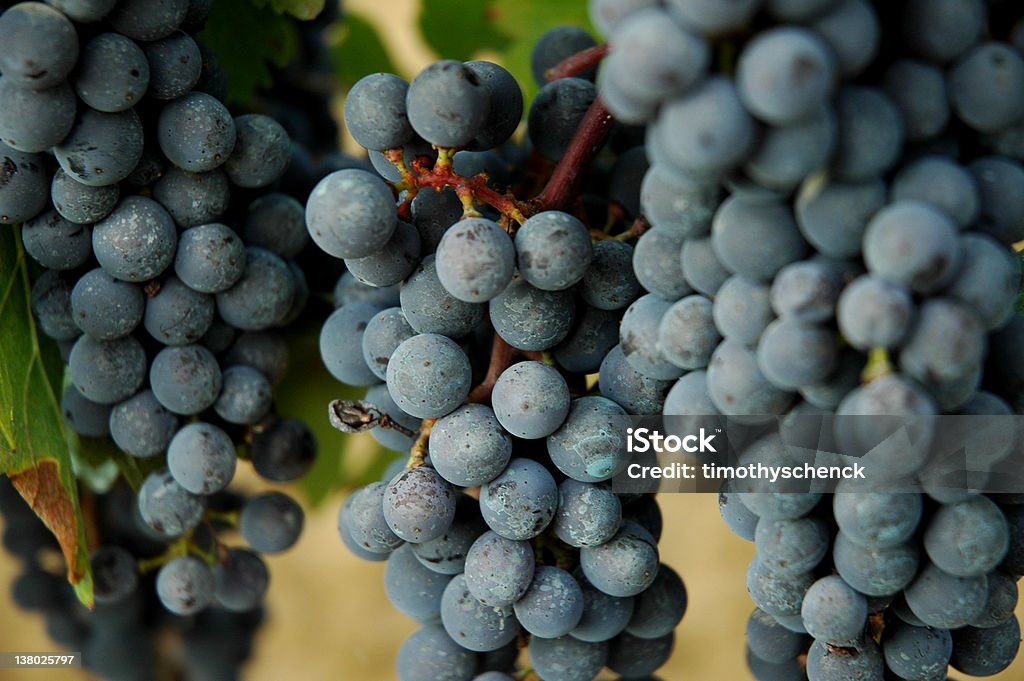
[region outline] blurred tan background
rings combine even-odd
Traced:
[[[243,676],[248,681],[395,681],[394,658],[403,639],[418,627],[391,607],[383,592],[383,564],[361,562],[346,551],[336,533],[336,515],[343,497],[339,494],[308,514],[305,531],[297,546],[283,556],[267,558],[271,574],[267,620]],[[745,574],[754,546],[733,535],[719,517],[715,495],[664,494],[659,499],[666,524],[660,547],[663,561],[673,566],[688,584],[689,608],[678,630],[675,650],[668,664],[658,674],[666,681],[739,681],[750,678],[744,662],[745,622],[753,606],[745,592]],[[346,11],[356,12],[373,21],[388,44],[392,59],[401,71],[412,75],[432,59],[420,36],[412,30],[419,7],[419,0],[345,0]],[[19,611],[10,600],[9,587],[18,570],[14,561],[0,550],[0,651],[51,651],[40,617]],[[0,670],[0,681],[78,681],[90,677],[82,672],[45,670]],[[1024,681],[1024,654],[1008,670],[992,678],[998,681]],[[321,450],[321,457],[336,453]],[[1024,618],[1024,605],[1017,612]]]

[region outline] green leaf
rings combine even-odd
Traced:
[[[1017,312],[1024,312],[1024,281],[1022,281],[1021,286],[1022,290],[1017,300],[1016,309]],[[1017,253],[1021,261],[1022,270],[1024,270],[1024,247]]]
[[[271,0],[270,5],[279,14],[287,13],[301,20],[311,20],[318,16],[325,6],[325,0]]]
[[[419,18],[419,26],[425,40],[436,53],[446,58],[468,61],[482,49],[503,45],[508,39],[503,29],[504,25],[493,20],[490,13],[492,0],[422,0]]]
[[[328,31],[327,38],[334,72],[342,87],[346,89],[366,75],[379,72],[399,73],[376,30],[371,23],[356,13],[346,13],[343,21],[332,25]]]
[[[491,21],[502,27],[503,32],[514,40],[532,36],[538,37],[547,30],[559,25],[568,24],[579,26],[596,35],[595,31],[589,20],[587,0],[561,0],[555,3],[548,0],[491,0],[488,15]]]
[[[523,91],[526,111],[539,89],[533,77],[530,65],[530,58],[533,46],[544,32],[559,25],[573,25],[581,27],[593,34],[597,35],[590,22],[587,7],[587,0],[561,0],[557,3],[546,0],[490,0],[487,17],[507,35],[502,63],[515,77]]]
[[[57,391],[61,383],[53,383],[52,360],[44,358],[44,346],[51,353],[56,349],[50,344],[40,345],[30,307],[30,285],[26,257],[16,228],[0,229],[0,357],[4,358],[0,370],[0,472],[5,473],[33,509],[58,539],[68,567],[68,577],[82,603],[92,606],[92,579],[77,487],[73,471]]]
[[[197,37],[216,54],[227,76],[228,88],[227,99],[229,104],[246,104],[258,90],[269,88],[272,84],[271,66],[284,66],[298,53],[299,39],[295,22],[288,17],[278,13],[270,5],[258,6],[247,0],[236,2],[213,2],[206,28]],[[275,0],[275,4],[300,4],[303,0]]]

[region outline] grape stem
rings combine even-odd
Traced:
[[[893,373],[893,368],[890,360],[888,351],[882,347],[870,348],[868,355],[868,361],[861,375],[862,382],[866,384],[880,377]]]
[[[608,43],[602,43],[569,56],[558,64],[545,72],[545,76],[548,82],[563,78],[576,76],[588,69],[599,64],[608,53],[610,49]]]
[[[542,192],[533,202],[537,213],[541,210],[563,210],[575,196],[585,171],[602,146],[613,126],[614,119],[605,107],[599,94],[590,106],[561,159],[558,163]]]
[[[470,393],[466,401],[473,403],[489,403],[495,383],[502,373],[510,366],[518,351],[502,339],[500,335],[495,333],[489,365],[484,379]]]
[[[439,153],[438,162],[431,168],[421,159],[414,160],[412,164],[416,185],[414,189],[418,190],[427,187],[439,191],[447,187],[453,188],[461,197],[467,193],[478,201],[484,202],[521,224],[526,221],[524,207],[512,194],[503,194],[488,186],[488,177],[485,172],[472,177],[462,176],[455,171],[450,162],[442,164],[442,154]]]
[[[405,468],[414,468],[424,465],[428,451],[429,438],[433,427],[437,420],[436,418],[429,418],[422,421],[417,438],[411,447],[409,459]]]

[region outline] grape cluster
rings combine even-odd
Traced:
[[[948,482],[937,451],[963,435],[930,417],[997,415],[973,487],[992,490],[985,482],[1019,465],[1020,438],[1012,415],[1024,412],[1024,316],[1014,310],[1021,287],[1021,262],[1011,245],[1024,239],[1022,148],[1017,144],[1024,121],[1024,58],[1019,4],[970,1],[754,0],[735,2],[590,0],[591,17],[609,39],[610,51],[598,75],[600,96],[616,119],[642,127],[650,166],[643,179],[640,203],[653,228],[637,241],[633,269],[650,295],[633,304],[622,321],[637,317],[638,340],[626,353],[626,361],[648,379],[670,381],[663,414],[714,415],[747,425],[778,417],[816,417],[823,426],[809,451],[870,452],[905,424],[914,429],[908,444],[885,458],[885,484],[842,484],[833,494],[770,494],[760,485],[728,484],[718,495],[723,518],[737,534],[755,543],[757,554],[747,573],[747,589],[757,608],[748,620],[748,665],[761,680],[946,679],[948,665],[968,675],[994,675],[1015,660],[1021,631],[1013,610],[1022,573],[1019,493],[983,494]],[[809,446],[784,427],[751,443],[739,460],[798,460],[795,450]]]
[[[205,680],[238,678],[238,671],[250,656],[255,636],[265,614],[262,607],[238,612],[219,607],[210,607],[192,617],[179,617],[169,611],[158,595],[159,579],[154,572],[136,573],[134,556],[156,557],[164,551],[162,540],[137,519],[136,500],[130,489],[119,487],[96,497],[95,525],[109,544],[92,558],[97,599],[92,611],[81,605],[64,576],[52,570],[63,562],[55,539],[6,478],[0,478],[0,514],[4,521],[3,548],[20,561],[22,571],[11,585],[11,598],[18,607],[41,614],[48,637],[56,644],[82,653],[84,666],[98,678],[132,680],[154,679],[156,669],[172,669],[190,679]],[[222,496],[217,499],[223,511],[238,507],[242,499]],[[205,548],[212,548],[212,534],[205,534],[201,540]],[[125,597],[109,598],[116,593]]]
[[[510,189],[525,179],[527,164],[517,143],[507,141],[522,119],[523,99],[518,83],[505,69],[488,62],[439,61],[422,70],[411,83],[391,74],[371,74],[354,85],[345,103],[345,122],[380,174],[345,168],[327,176],[312,190],[305,211],[312,240],[347,266],[335,289],[336,310],[323,325],[319,349],[329,371],[343,384],[369,387],[363,401],[332,404],[332,422],[346,431],[377,425],[371,432],[385,447],[412,455],[389,468],[381,479],[347,498],[339,514],[339,534],[352,552],[368,560],[385,561],[385,590],[396,608],[424,625],[403,644],[396,663],[401,680],[508,680],[525,645],[534,674],[548,681],[590,681],[605,667],[629,679],[651,674],[668,659],[687,600],[682,578],[659,560],[661,515],[652,495],[616,495],[609,481],[625,462],[621,420],[627,413],[614,398],[586,395],[583,377],[601,370],[619,341],[619,318],[641,291],[629,265],[633,249],[621,240],[593,243],[586,224],[570,211],[534,210],[527,220]],[[528,112],[531,140],[550,161],[561,157],[597,91],[592,81],[571,77],[546,84]],[[595,44],[585,32],[566,27],[549,34],[534,53],[539,76],[579,49]],[[626,178],[638,193],[641,173]],[[485,388],[478,380],[484,372],[492,378]]]
[[[293,481],[308,471],[317,445],[304,422],[276,416],[271,389],[285,373],[289,354],[281,331],[300,316],[310,295],[303,268],[296,261],[309,242],[300,201],[277,189],[293,154],[289,136],[276,120],[261,114],[233,115],[222,102],[226,86],[215,56],[190,36],[204,26],[210,2],[123,0],[116,2],[22,2],[0,13],[0,223],[20,223],[23,248],[42,269],[31,290],[31,306],[41,332],[58,343],[66,360],[68,384],[60,403],[68,426],[82,438],[108,438],[149,473],[138,491],[136,506],[149,545],[156,541],[167,551],[155,563],[152,549],[133,553],[108,536],[93,558],[97,601],[108,604],[134,598],[139,573],[156,568],[155,593],[168,612],[196,616],[212,605],[233,613],[259,608],[269,578],[260,554],[282,552],[296,542],[304,520],[301,508],[288,496],[275,492],[256,496],[230,509],[217,509],[236,469],[236,447],[244,442],[255,471],[272,482]],[[249,548],[227,548],[209,529],[218,516],[238,526]]]

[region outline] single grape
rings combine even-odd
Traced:
[[[425,625],[406,639],[399,649],[397,657],[397,672],[400,681],[436,681],[440,679],[463,680],[469,681],[475,674],[478,662],[477,654],[458,645],[450,636],[439,621]]]
[[[157,574],[156,585],[157,594],[161,602],[168,610],[177,615],[193,615],[210,605],[214,599],[214,572],[201,560],[193,556],[181,556],[162,566]]]
[[[929,562],[920,571],[915,579],[904,591],[904,595],[911,610],[925,625],[938,628],[950,629],[964,626],[983,612],[987,599],[988,591],[987,578],[983,575],[972,577],[958,577],[947,573]]]
[[[881,644],[887,667],[902,678],[928,678],[946,674],[953,648],[952,639],[948,630],[925,627],[916,627],[897,621],[886,628]]]
[[[388,242],[396,228],[397,213],[390,189],[380,178],[363,170],[347,169],[332,173],[319,182],[311,194],[306,206],[306,224],[312,239],[327,253],[340,258],[359,258],[375,254]]]
[[[285,418],[279,420],[271,427],[256,433],[253,438],[250,450],[250,458],[254,468],[261,477],[276,482],[290,482],[303,476],[314,464],[317,451],[317,444],[314,434],[304,422],[294,419]]]
[[[532,581],[524,594],[513,606],[515,614],[523,628],[535,636],[550,639],[568,634],[580,621],[583,611],[583,594],[578,582],[567,572],[557,567],[541,566],[536,568]]]
[[[610,640],[622,632],[629,623],[635,608],[635,600],[631,597],[617,598],[604,593],[583,579],[578,570],[574,575],[580,584],[583,594],[583,614],[579,623],[568,635],[582,642],[596,643]]]
[[[142,319],[147,304],[141,288],[134,284],[114,279],[101,268],[96,268],[83,275],[74,286],[71,296],[71,310],[75,322],[83,332],[98,340],[112,340],[123,337],[132,332]]]
[[[533,550],[528,542],[508,539],[488,530],[471,545],[465,557],[465,579],[468,590],[483,604],[494,607],[510,606],[521,598],[527,591],[533,578],[535,563]]]
[[[612,400],[630,414],[643,415],[658,413],[663,409],[666,395],[672,386],[672,380],[661,380],[649,378],[632,367],[626,359],[620,345],[615,345],[606,354],[598,372],[598,386],[602,396]]]
[[[228,208],[231,194],[228,179],[221,170],[217,169],[201,173],[191,173],[172,166],[153,186],[153,197],[165,207],[179,226],[185,228],[216,222],[224,216]]]
[[[236,454],[234,444],[226,433],[218,427],[205,422],[193,422],[181,428],[172,439],[167,449],[167,463],[172,476],[186,490],[194,494],[209,495],[222,490],[230,483],[234,475],[236,464]]]
[[[547,438],[547,450],[552,462],[563,473],[576,480],[583,482],[595,482],[609,479],[620,470],[626,462],[626,449],[624,439],[624,423],[627,419],[624,410],[615,402],[599,396],[586,396],[572,401],[569,413],[561,427]]]
[[[881,38],[881,29],[879,17],[870,3],[865,0],[837,0],[825,11],[814,19],[811,26],[828,44],[837,61],[838,73],[847,78],[856,76],[870,64],[878,51]]]
[[[808,643],[807,636],[793,632],[779,624],[774,617],[756,607],[747,620],[746,631],[748,650],[760,659],[773,664],[781,664],[793,659],[806,650]]]
[[[309,235],[305,227],[303,206],[293,197],[283,193],[275,192],[261,196],[249,205],[241,235],[247,245],[260,247],[270,251],[287,260],[298,256],[309,242]]]
[[[0,44],[4,44],[4,51],[0,58],[0,71],[8,81],[20,88],[41,90],[58,85],[70,74],[79,56],[79,40],[73,24],[62,12],[40,2],[22,2],[8,8],[0,17]]]
[[[807,517],[788,520],[774,520],[766,519],[758,522],[754,537],[759,561],[769,570],[786,574],[811,572],[829,552],[829,535],[826,526],[820,519]]]
[[[0,223],[7,224],[21,223],[31,219],[43,211],[47,203],[47,176],[45,156],[17,151],[0,141],[0,164],[4,169],[5,181],[0,188]],[[62,216],[66,217],[62,210],[62,197],[59,195],[52,200],[55,206]],[[58,175],[63,175],[62,171],[58,171]]]
[[[75,123],[76,101],[71,87],[64,81],[49,89],[39,91],[20,88],[11,79],[3,78],[0,82],[0,101],[4,101],[4,106],[0,111],[0,140],[7,146],[19,151],[31,153],[46,151],[63,141],[68,135]]]
[[[503,473],[480,488],[480,506],[483,517],[490,529],[507,539],[518,540],[527,540],[539,535],[553,519],[558,503],[556,483],[549,472],[540,464],[530,459],[513,458]]]
[[[781,202],[752,200],[734,196],[723,203],[715,215],[712,227],[712,246],[716,255],[725,267],[734,273],[758,281],[770,280],[786,265],[801,259],[807,251],[807,246],[798,230],[790,208]],[[746,231],[752,223],[758,224],[758,240],[750,240]]]
[[[371,555],[387,555],[404,543],[391,531],[384,517],[383,510],[383,497],[388,483],[380,481],[359,489],[346,499],[339,512],[338,520],[339,530],[343,538],[348,537],[354,546]]]
[[[297,292],[296,282],[285,262],[272,252],[256,247],[246,247],[245,252],[245,267],[239,279],[229,288],[216,294],[217,311],[222,319],[238,329],[254,331],[268,328],[282,321],[290,311]]]
[[[801,614],[805,628],[816,640],[839,646],[849,646],[856,643],[862,635],[867,619],[868,612],[865,597],[846,584],[840,577],[832,575],[818,580],[807,590],[802,603]]]
[[[234,185],[245,188],[261,188],[270,185],[282,176],[291,157],[291,142],[285,129],[274,119],[261,114],[247,114],[235,117],[236,141],[230,155],[224,163],[224,170]]]
[[[664,164],[654,163],[645,175],[641,188],[640,203],[642,212],[652,225],[672,229],[688,239],[707,234],[711,227],[711,222],[720,201],[721,187],[717,182],[700,181],[683,175]],[[597,242],[596,247],[605,242]]]
[[[905,338],[915,311],[909,291],[903,286],[872,275],[863,275],[842,291],[837,309],[839,328],[846,340],[853,346],[863,351],[876,347],[891,348],[896,346]]]
[[[444,591],[440,605],[441,620],[446,630],[459,645],[470,650],[481,652],[497,650],[510,643],[517,637],[520,627],[510,607],[496,607],[482,603],[473,596],[467,586],[467,581],[465,575],[458,575],[451,579]]]
[[[64,391],[61,400],[61,411],[65,422],[77,434],[87,437],[105,437],[110,434],[109,425],[109,419],[111,411],[111,405],[104,405],[96,403],[84,397],[73,385],[69,385]]]
[[[459,300],[471,303],[480,303],[488,301],[500,293],[511,281],[515,268],[516,249],[508,235],[497,223],[482,217],[469,217],[461,220],[447,229],[437,246],[435,265],[438,278],[446,291]]]
[[[566,339],[553,350],[552,355],[560,367],[571,372],[589,374],[598,370],[607,354],[619,343],[619,317],[616,312],[600,309],[584,304],[577,307],[577,317],[574,327]]]
[[[776,125],[789,125],[807,116],[826,101],[836,77],[836,65],[826,43],[812,31],[794,26],[784,26],[762,32],[744,48],[737,65],[737,83],[740,95],[749,110],[765,122]]]
[[[464,63],[476,76],[488,93],[489,104],[487,114],[479,132],[470,145],[473,149],[488,149],[495,148],[509,139],[520,123],[523,111],[523,95],[518,83],[509,71],[497,64],[487,61],[471,61]]]
[[[807,673],[809,678],[820,679],[820,681],[842,681],[848,679],[883,679],[885,663],[878,645],[872,638],[864,638],[856,647],[837,649],[829,646],[823,641],[814,641],[807,655]]]
[[[113,407],[110,416],[109,430],[112,438],[118,447],[132,456],[141,458],[163,454],[178,429],[178,418],[159,403],[151,390],[143,390]]]
[[[839,180],[849,182],[864,182],[890,169],[898,159],[904,143],[904,124],[899,110],[893,101],[880,90],[849,85],[840,89],[837,99],[837,110],[839,122],[839,139],[832,163],[832,168]],[[863,0],[843,0],[864,4]]]
[[[154,358],[149,371],[150,384],[156,399],[170,411],[183,415],[197,414],[213,405],[221,391],[222,379],[220,367],[212,353],[203,346],[193,344],[163,348]]]
[[[388,525],[395,534],[406,541],[418,543],[435,539],[443,534],[451,525],[455,512],[455,496],[453,487],[432,468],[426,466],[404,469],[389,483],[383,498],[384,515]]]
[[[950,662],[953,668],[973,676],[986,676],[993,675],[1008,668],[1016,658],[1020,643],[1021,636],[1019,622],[1016,616],[1012,616],[996,627],[985,629],[966,627],[953,632],[953,652]]]
[[[277,553],[286,550],[294,545],[298,539],[304,525],[304,514],[301,507],[288,495],[278,492],[266,492],[248,500],[242,508],[239,518],[239,529],[243,537],[252,549],[261,553]]]
[[[138,567],[135,559],[128,550],[117,546],[103,546],[90,556],[93,579],[93,593],[98,605],[113,604],[124,600],[134,592],[138,584]]]
[[[68,366],[71,382],[84,397],[101,404],[114,404],[131,396],[141,387],[145,379],[147,359],[141,345],[132,335],[104,342],[83,335],[75,342],[68,359]]]
[[[987,156],[972,162],[968,167],[977,182],[981,199],[981,213],[978,224],[978,229],[991,235],[1001,242],[1011,244],[1024,238],[1024,202],[1019,201],[1020,192],[1024,187],[1024,170],[1018,162],[998,156]]]
[[[580,552],[580,563],[587,580],[602,592],[615,597],[637,596],[652,585],[658,574],[659,556],[656,542],[649,532],[632,521],[625,521],[612,539],[602,545],[582,548]]]
[[[544,291],[533,286],[518,274],[502,292],[490,300],[488,306],[491,322],[497,334],[512,347],[522,350],[532,351],[545,350],[555,346],[565,339],[571,329],[575,306],[572,294],[568,291]]]
[[[435,334],[420,334],[405,341],[396,348],[388,365],[387,382],[389,391],[398,406],[411,415],[422,418],[437,418],[446,414],[462,403],[469,392],[472,376],[469,361],[464,352],[449,338]]]
[[[801,605],[808,590],[815,581],[814,575],[810,573],[782,573],[771,571],[756,555],[749,565],[746,576],[747,592],[758,608],[776,617],[799,616],[801,611]]]
[[[415,132],[432,144],[444,147],[462,146],[472,141],[481,130],[487,119],[489,104],[488,90],[472,69],[461,63],[453,60],[440,60],[423,69],[410,84],[406,96],[406,106],[409,123]]]
[[[160,536],[170,539],[178,537],[195,527],[200,522],[204,509],[203,499],[188,492],[175,481],[170,472],[165,469],[150,474],[144,481],[138,493],[138,509],[145,524]]]
[[[85,264],[92,254],[92,233],[88,226],[71,223],[54,211],[47,211],[26,222],[21,228],[21,238],[26,252],[39,264],[52,270],[70,270]]]
[[[218,293],[228,290],[242,277],[246,266],[246,250],[244,244],[232,230],[219,222],[190,228],[181,233],[174,261],[175,273],[182,282],[196,291],[203,293]]]
[[[501,426],[493,411],[485,405],[470,404],[461,407],[436,421],[432,429],[429,444],[430,462],[444,479],[459,487],[476,487],[486,483],[498,476],[506,467],[512,455],[512,438]]]
[[[94,226],[92,236],[93,251],[100,265],[112,276],[125,281],[138,282],[150,280],[165,270],[175,259],[177,231],[170,215],[155,201],[141,196],[130,196],[123,199],[114,211],[106,218]]]
[[[905,285],[915,292],[928,293],[940,288],[951,281],[961,261],[961,255],[956,226],[949,217],[931,205],[915,200],[896,201],[878,212],[870,222],[864,236],[864,258],[869,270],[874,274]]]
[[[563,423],[570,409],[569,391],[564,378],[555,370],[540,362],[531,361],[514,364],[503,372],[495,383],[492,395],[494,414],[501,426],[517,437],[528,439],[539,439],[551,434]]]
[[[266,565],[258,554],[246,549],[230,548],[226,559],[216,564],[213,569],[215,584],[215,596],[217,604],[231,612],[243,612],[252,610],[261,604],[268,586],[269,576]]]
[[[79,224],[91,224],[99,221],[108,216],[116,207],[120,194],[118,185],[95,187],[81,183],[70,176],[59,168],[54,174],[50,190],[50,196],[54,207],[61,216],[70,221]],[[31,166],[25,166],[25,170],[31,170]]]
[[[184,345],[200,341],[207,332],[214,320],[215,304],[212,296],[195,291],[184,284],[176,277],[170,275],[161,285],[159,291],[149,297],[145,304],[144,326],[153,338],[166,345]]]
[[[794,390],[802,386],[815,384],[829,377],[837,366],[839,353],[835,333],[829,329],[794,319],[784,317],[773,322],[766,327],[758,343],[757,354],[758,367],[769,382],[783,390]]]
[[[563,481],[559,486],[559,504],[553,523],[553,528],[559,539],[576,548],[600,545],[610,540],[618,531],[622,518],[622,510],[618,497],[606,486],[580,482],[570,478]]]
[[[698,179],[718,176],[726,173],[740,163],[754,145],[756,133],[754,121],[743,105],[735,86],[730,80],[714,77],[705,80],[698,86],[663,105],[653,126],[647,129],[654,146],[660,149],[664,159],[681,172]]]
[[[365,76],[352,86],[345,100],[344,117],[348,130],[360,145],[370,150],[383,151],[401,147],[413,137],[414,133],[409,123],[406,108],[406,95],[410,85],[401,77],[388,73],[376,73]]]

